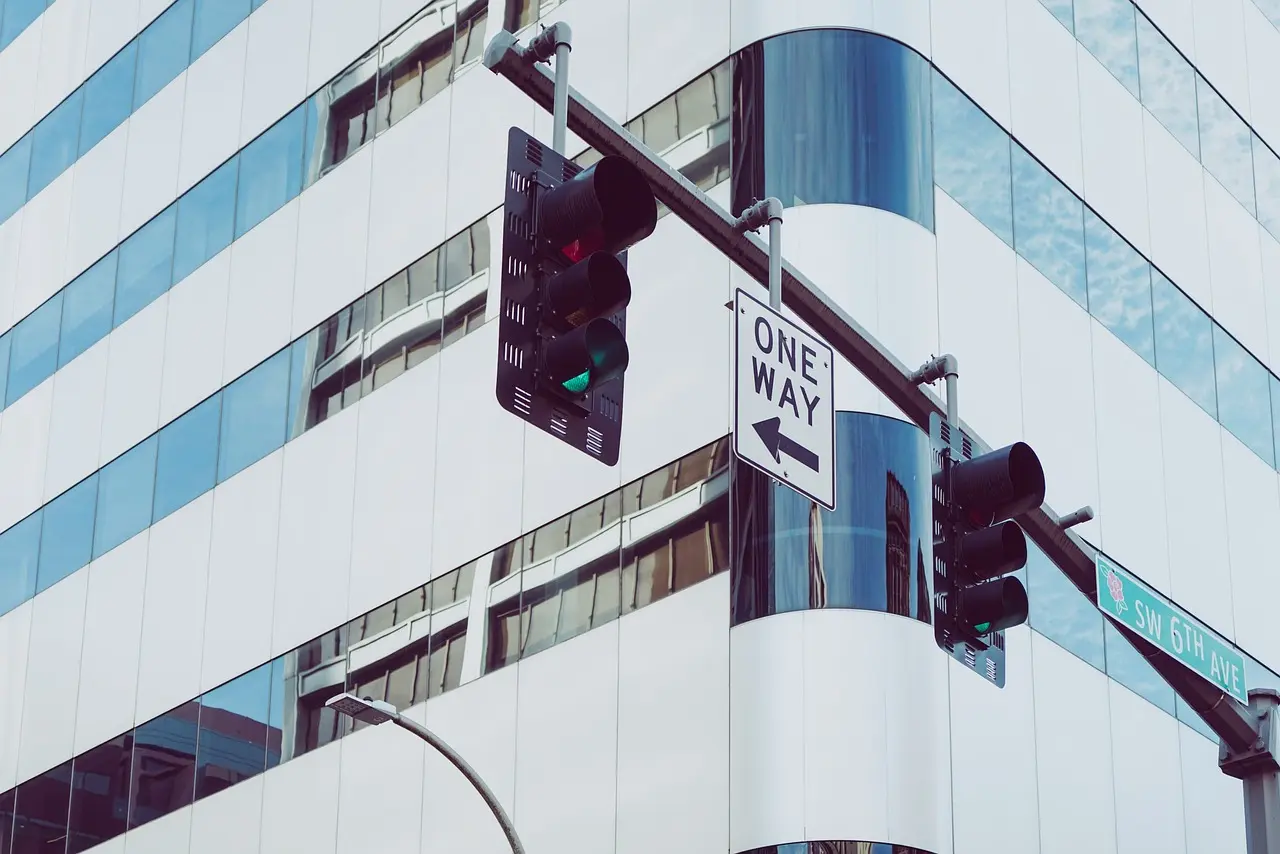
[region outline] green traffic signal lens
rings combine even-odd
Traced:
[[[543,356],[547,382],[558,385],[568,393],[576,395],[584,394],[613,378],[622,375],[628,364],[628,349],[622,332],[611,321],[597,319],[550,340]]]
[[[977,625],[974,628],[977,634],[982,635],[986,634],[990,630],[991,622],[985,622]]]
[[[581,394],[585,392],[589,386],[591,373],[590,369],[562,383],[562,386],[568,391],[574,394]]]

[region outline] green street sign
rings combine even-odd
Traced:
[[[1244,656],[1222,638],[1100,553],[1095,558],[1097,578],[1097,607],[1117,623],[1130,629],[1170,655],[1186,667],[1244,704],[1248,703]]]

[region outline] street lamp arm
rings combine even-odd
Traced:
[[[496,797],[479,775],[464,759],[445,742],[425,727],[401,714],[397,714],[390,719],[397,725],[411,732],[426,742],[442,755],[462,773],[482,797],[502,828],[514,854],[525,854],[524,848],[508,815]]]

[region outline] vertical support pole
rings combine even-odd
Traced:
[[[1280,854],[1280,759],[1276,752],[1280,713],[1280,693],[1270,689],[1249,690],[1249,709],[1255,720],[1257,740],[1246,748],[1232,750],[1224,740],[1219,745],[1219,767],[1223,772],[1242,781],[1247,854]]]
[[[572,30],[566,22],[560,21],[543,30],[531,39],[525,51],[526,56],[537,62],[546,62],[554,57],[553,123],[552,148],[558,154],[565,155],[567,131],[569,87],[569,59],[572,47]]]
[[[777,198],[771,197],[764,202],[768,219],[769,247],[769,284],[770,306],[776,311],[780,311],[782,303],[782,245],[782,204]]]

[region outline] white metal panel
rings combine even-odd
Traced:
[[[90,7],[90,23],[85,56],[85,70],[90,71],[95,70],[103,64],[138,33],[144,25],[139,19],[140,0],[92,0]]]
[[[1230,103],[1248,121],[1251,115],[1244,26],[1244,5],[1251,0],[1193,0],[1196,65],[1203,75]]]
[[[1148,16],[1191,62],[1195,62],[1194,0],[1140,0],[1135,5]]]
[[[302,194],[299,211],[295,276],[300,286],[293,292],[292,337],[300,336],[363,293],[364,289],[371,186],[372,147],[367,145]]]
[[[184,112],[177,184],[177,194],[183,193],[211,172],[240,147],[240,126],[242,114],[243,93],[246,87],[246,59],[249,25],[242,21],[192,64],[187,72],[187,97],[196,108]]]
[[[620,622],[618,648],[617,854],[651,854],[656,851],[685,854],[728,850],[729,802],[729,734],[724,724],[729,718],[729,629],[724,617],[729,611],[729,573],[724,573],[625,617]]]
[[[70,281],[118,244],[120,216],[129,131],[127,123],[122,123],[73,166],[75,174],[67,235],[65,266],[59,284]]]
[[[1273,470],[1224,429],[1220,431],[1223,465],[1236,642],[1273,669],[1280,666],[1280,622],[1275,619],[1273,603],[1280,600],[1280,575],[1270,569],[1274,552],[1274,532],[1280,530],[1280,490]]]
[[[225,353],[222,368],[222,383],[227,384],[293,340],[292,319],[300,201],[294,200],[284,206],[230,246],[231,266],[226,311]]]
[[[1242,783],[1222,773],[1217,767],[1218,745],[1185,726],[1179,726],[1182,796],[1187,854],[1245,854],[1246,848]]]
[[[10,789],[16,782],[30,638],[34,604],[29,601],[0,616],[0,790]]]
[[[932,56],[930,6],[929,0],[872,0],[873,30],[906,44],[927,57]]]
[[[240,781],[220,792],[197,801],[191,809],[191,854],[255,854],[259,851],[265,778],[260,775],[247,780]]]
[[[805,676],[802,666],[806,651],[805,626],[806,612],[796,611],[754,620],[730,629],[730,713],[729,852],[739,852],[763,846],[794,842],[805,839],[806,821]]]
[[[271,659],[272,621],[281,509],[280,505],[283,452],[277,451],[217,487],[213,496],[213,512],[200,690],[208,690]]]
[[[1115,793],[1117,854],[1185,854],[1185,829],[1170,818],[1184,811],[1179,742],[1179,725],[1175,718],[1113,681],[1108,680]]]
[[[88,572],[74,573],[35,598],[33,607],[17,772],[18,781],[29,779],[61,763],[72,755],[84,627]]]
[[[968,3],[936,2],[932,4],[932,57],[937,66],[1006,129],[1010,126],[1010,82],[1007,13],[1006,0],[976,0]]]
[[[176,198],[187,73],[184,71],[136,111],[128,121],[128,143],[120,217],[120,241],[127,237]]]
[[[189,852],[191,832],[191,809],[180,809],[144,825],[129,832],[125,838],[125,854],[185,854]]]
[[[137,683],[137,723],[144,722],[200,694],[211,534],[213,517],[214,495],[209,492],[155,524],[150,531]]]
[[[1274,81],[1280,79],[1280,33],[1254,2],[1246,2],[1242,5],[1252,124],[1261,137],[1273,145],[1280,144],[1280,104],[1274,96]]]
[[[36,85],[35,111],[41,116],[47,113],[80,85],[94,69],[85,66],[89,32],[91,0],[64,0],[50,4],[40,18],[41,44],[39,64],[35,79]]]
[[[143,531],[88,566],[87,595],[84,618],[83,651],[80,662],[74,752],[78,754],[129,730],[135,723],[135,706],[143,615],[143,599],[148,563],[148,531]]]
[[[1169,593],[1168,544],[1158,385],[1158,376],[1153,368],[1098,322],[1091,321],[1093,333],[1093,363],[1100,499],[1097,509],[1103,549],[1158,590]]]
[[[337,810],[336,851],[417,852],[420,846],[426,744],[396,726],[365,727],[341,740],[341,756]]]
[[[1040,851],[1044,854],[1075,854],[1086,851],[1096,854],[1116,853],[1116,824],[1107,677],[1039,634],[1031,634],[1035,714],[1035,750],[1040,822]]]
[[[170,290],[160,398],[159,423],[165,424],[188,410],[221,387],[223,379],[223,359],[226,334],[231,262],[231,251],[223,250]]]
[[[348,617],[346,607],[350,583],[352,522],[355,477],[358,412],[349,408],[289,443],[282,452],[284,456],[274,614],[272,655],[280,655],[340,624]]]
[[[448,129],[452,90],[446,90],[422,105],[374,141],[372,154],[373,164],[366,287],[374,287],[419,258],[427,251],[445,241],[446,188],[448,183],[449,143]]]
[[[746,42],[730,44],[730,24],[741,16],[751,19],[747,1],[704,0],[695,4],[676,0],[649,0],[629,3],[626,23],[629,39],[627,50],[627,118],[636,116],[702,73],[713,67]]]
[[[619,623],[614,621],[520,662],[516,712],[515,811],[514,819],[529,850],[552,850],[569,854],[589,854],[613,849],[617,800]]]
[[[110,337],[105,402],[103,408],[100,464],[104,465],[155,431],[159,425],[158,421],[169,295],[164,294],[112,332]]]
[[[379,15],[379,4],[372,2],[349,3],[344,0],[313,0],[307,83],[307,92],[314,91],[371,48],[378,41]]]
[[[261,854],[296,854],[304,851],[313,854],[336,851],[336,830],[338,817],[341,749],[334,745],[306,753],[264,775],[264,784],[260,846]],[[407,738],[411,738],[408,733],[401,733]]]
[[[41,42],[42,22],[39,18],[0,53],[0,79],[7,81],[0,99],[0,150],[6,150],[36,124],[43,114],[36,112],[37,75]]]
[[[1179,604],[1228,637],[1233,636],[1232,589],[1229,554],[1222,460],[1221,453],[1215,453],[1221,427],[1197,405],[1164,378],[1159,378],[1159,387],[1169,547],[1170,593]]]
[[[941,341],[939,351],[956,355],[964,375],[962,416],[992,447],[1000,447],[1023,436],[1022,376],[1020,350],[1017,259],[1014,250],[944,193],[936,192],[936,218]]]
[[[270,0],[252,14],[248,20],[248,40],[245,61],[245,80],[249,82],[244,91],[240,127],[239,145],[243,146],[306,98],[311,90],[307,85],[308,60],[311,26],[312,0]]]
[[[46,381],[4,411],[0,424],[0,482],[5,485],[0,491],[0,532],[6,529],[35,510],[42,504],[53,395],[53,383]]]
[[[597,0],[589,3],[567,2],[553,8],[539,23],[549,26],[556,21],[567,21],[573,32],[572,78],[576,81],[573,85],[586,98],[611,117],[622,118],[627,114],[628,72],[632,63],[629,53],[629,28],[623,24],[631,4],[617,0]],[[673,27],[664,34],[661,49],[652,44],[648,52],[650,61],[660,58],[664,65],[675,58],[667,46],[678,27]],[[536,113],[536,136],[542,139],[551,139],[553,117],[550,112],[539,109]],[[703,69],[692,69],[687,80],[675,83],[672,91],[697,76]],[[496,31],[496,22],[490,25],[488,36]]]
[[[20,210],[0,225],[0,329],[8,329],[20,318],[13,316],[13,300],[17,284],[17,273],[21,243],[22,229],[26,211]]]
[[[1259,238],[1263,276],[1263,290],[1266,302],[1266,316],[1269,339],[1268,353],[1275,355],[1280,362],[1280,243],[1264,230],[1259,230]]]
[[[1265,364],[1269,359],[1269,342],[1259,234],[1261,228],[1256,219],[1235,200],[1219,183],[1206,173],[1205,178],[1205,196],[1207,215],[1207,229],[1213,293],[1213,313],[1218,322]]]
[[[44,500],[49,501],[98,468],[101,423],[106,391],[109,343],[101,341],[56,373],[53,378],[53,399],[49,425],[48,448],[44,479]]]
[[[774,3],[767,0],[740,0],[733,4],[730,13],[732,50],[737,51],[757,41],[788,32],[805,29],[832,28],[856,29],[878,32],[876,13],[879,9],[876,0],[806,0],[790,3]],[[928,56],[927,9],[925,9],[924,43],[909,45]],[[925,4],[910,0],[910,6],[923,8]]]
[[[1044,162],[1061,180],[1078,193],[1083,193],[1083,175],[1080,91],[1076,66],[1078,43],[1039,0],[1007,0],[1012,129],[1019,141]]]
[[[1204,200],[1206,180],[1203,167],[1151,114],[1143,112],[1143,130],[1146,152],[1148,205],[1151,237],[1150,257],[1163,272],[1206,310],[1212,310],[1212,292],[1209,253],[1207,215]]]
[[[15,318],[22,319],[56,292],[65,282],[62,277],[65,265],[72,198],[74,171],[66,170],[27,204],[23,227],[23,239],[19,254],[17,282],[14,299]]]

